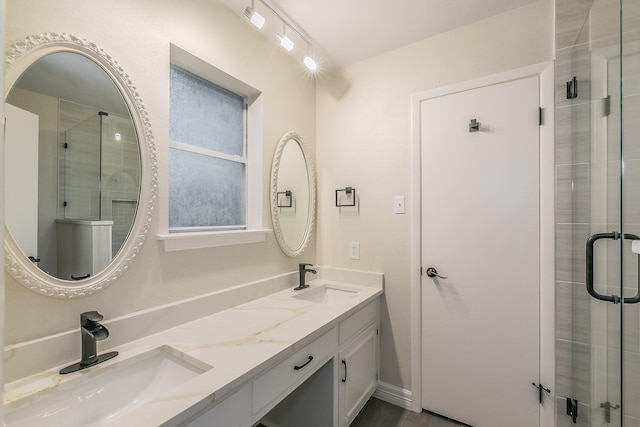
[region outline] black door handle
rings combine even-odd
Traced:
[[[628,303],[636,303],[640,302],[640,261],[639,259],[638,272],[638,291],[634,297],[624,298],[614,295],[609,296],[598,293],[594,288],[593,278],[594,274],[594,263],[593,259],[594,255],[594,246],[596,241],[602,239],[608,239],[617,240],[621,238],[628,240],[640,240],[640,237],[636,235],[628,233],[621,234],[615,231],[608,233],[598,233],[593,235],[588,238],[586,246],[586,288],[588,293],[594,298],[616,304],[621,302]]]
[[[635,304],[640,302],[640,254],[638,257],[638,282],[636,294],[634,297],[624,298],[624,303],[631,304]],[[623,238],[627,240],[640,240],[640,237],[636,235],[628,233],[624,233]]]
[[[598,293],[594,288],[593,278],[594,274],[593,256],[594,252],[594,246],[595,242],[601,239],[607,239],[618,240],[620,237],[620,233],[614,231],[609,233],[598,233],[591,236],[587,239],[586,248],[586,288],[588,293],[593,297],[600,300],[610,302],[616,304],[620,302],[620,297],[613,295],[609,296]]]

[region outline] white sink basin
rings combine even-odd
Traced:
[[[340,303],[355,295],[358,291],[356,290],[333,286],[327,285],[322,285],[322,286],[303,291],[299,294],[293,296],[296,298],[305,300],[321,304],[329,304]]]
[[[211,368],[210,366],[191,358],[168,346],[163,346],[104,368],[97,366],[77,373],[78,377],[55,387],[11,403],[5,407],[5,426],[10,427],[48,427],[57,426],[74,427],[101,426],[184,383]]]

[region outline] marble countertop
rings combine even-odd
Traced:
[[[116,350],[120,353],[116,358],[80,372],[62,376],[58,374],[59,367],[6,384],[4,398],[6,404],[108,367],[158,347],[168,346],[212,368],[161,396],[115,419],[108,425],[127,426],[158,426],[164,423],[172,424],[193,415],[215,402],[221,400],[247,382],[297,351],[382,294],[382,286],[365,286],[334,282],[320,279],[310,282],[311,288],[305,292],[325,284],[342,285],[359,290],[344,301],[330,304],[319,304],[294,297],[298,292],[288,289],[261,298],[111,349],[99,348],[100,353]]]

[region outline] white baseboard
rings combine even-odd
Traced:
[[[382,382],[378,382],[378,388],[374,391],[373,397],[406,409],[412,410],[412,391],[404,389]]]

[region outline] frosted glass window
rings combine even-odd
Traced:
[[[171,227],[219,227],[244,228],[246,215],[246,204],[245,195],[246,181],[245,164],[170,148],[169,165],[169,223]]]
[[[234,93],[172,65],[170,71],[170,133],[169,166],[169,230],[173,232],[225,229],[246,229],[247,220],[246,98]]]
[[[170,72],[170,139],[175,142],[188,144],[232,155],[244,156],[244,139],[245,102],[244,97],[237,95],[172,65]]]

